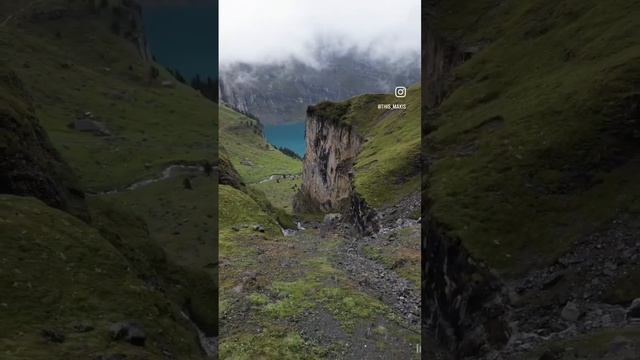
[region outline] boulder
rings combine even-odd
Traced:
[[[104,123],[94,120],[84,117],[86,118],[77,119],[73,122],[72,126],[74,130],[82,132],[89,132],[99,136],[110,136],[111,134]]]
[[[136,322],[120,322],[112,325],[109,330],[112,339],[118,341],[122,340],[127,342],[133,345],[140,346],[145,346],[146,338],[146,334],[142,325]]]
[[[637,298],[633,300],[631,304],[627,310],[627,318],[632,319],[640,319],[640,298]]]
[[[339,222],[342,218],[342,215],[338,213],[329,213],[324,216],[323,222],[326,224],[331,224]]]
[[[577,304],[573,301],[569,301],[564,307],[561,312],[561,317],[565,320],[573,322],[577,321],[581,314]]]

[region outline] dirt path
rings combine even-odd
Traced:
[[[203,174],[202,166],[176,164],[167,166],[158,176],[138,181],[130,185],[123,188],[119,188],[95,193],[87,193],[92,196],[103,195],[112,195],[134,190],[145,187],[159,181],[171,179],[180,176],[186,176],[184,177],[199,175]]]
[[[256,233],[248,235],[242,234],[235,240],[239,249],[245,249],[243,255],[236,253],[229,257],[221,250],[221,336],[220,341],[221,357],[243,356],[272,358],[329,359],[417,359],[420,340],[419,319],[419,291],[413,283],[387,266],[382,255],[377,261],[367,257],[365,245],[378,246],[375,238],[365,239],[353,236],[353,229],[343,224],[327,224],[305,223],[302,230],[278,240]],[[287,346],[293,339],[300,344],[294,348]],[[267,354],[265,348],[280,349]],[[415,245],[419,253],[419,239]]]
[[[282,179],[287,180],[297,179],[301,178],[302,174],[273,174],[268,177],[256,183],[258,184],[262,184],[264,183]]]

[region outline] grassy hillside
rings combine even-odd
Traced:
[[[1,194],[0,201],[2,248],[2,260],[0,264],[0,288],[5,289],[2,304],[4,314],[0,319],[4,330],[0,342],[6,359],[42,359],[54,357],[76,358],[118,354],[129,356],[161,357],[166,351],[181,358],[194,359],[203,357],[192,325],[181,317],[179,304],[191,295],[185,294],[185,287],[196,287],[196,283],[186,281],[185,272],[164,262],[161,250],[146,238],[145,229],[128,215],[111,211],[93,215],[112,221],[107,232],[97,230],[100,226],[93,227],[66,213],[49,207],[35,199]],[[146,333],[146,346],[142,347],[110,340],[109,329],[114,323],[135,321],[143,325]],[[118,219],[129,219],[126,227],[112,226],[119,223]],[[158,273],[159,268],[166,274]],[[120,239],[121,243],[111,242]]]
[[[301,172],[302,166],[300,161],[285,155],[281,152],[266,142],[256,121],[230,109],[222,104],[219,108],[220,123],[219,128],[220,144],[228,153],[231,161],[243,179],[249,184],[253,184],[265,179],[274,174],[296,174]]]
[[[541,263],[547,263],[566,250],[578,239],[607,226],[614,219],[627,215],[638,220],[640,211],[640,186],[636,176],[640,171],[637,115],[638,87],[640,83],[640,29],[637,25],[640,9],[635,1],[561,1],[536,0],[527,2],[505,1],[498,6],[493,1],[465,1],[443,2],[436,6],[434,25],[445,37],[477,54],[455,71],[452,92],[438,110],[440,115],[433,125],[435,129],[425,141],[434,160],[429,177],[433,216],[447,226],[451,235],[461,238],[473,255],[505,273],[514,274]]]
[[[8,289],[24,275],[24,283],[35,289],[55,289],[50,307],[36,295],[30,298],[24,293],[9,291],[7,303],[29,302],[32,309],[20,315],[0,317],[8,330],[2,340],[15,358],[88,357],[104,356],[204,358],[194,323],[209,336],[217,334],[216,180],[196,167],[216,159],[215,105],[188,87],[178,83],[158,65],[144,60],[134,41],[142,26],[135,3],[124,1],[49,1],[30,2],[20,7],[2,1],[0,6],[8,15],[0,24],[0,54],[24,83],[26,103],[33,103],[33,115],[45,129],[54,147],[71,167],[68,176],[79,175],[79,191],[122,190],[88,197],[87,225],[69,220],[64,213],[48,208],[32,199],[11,198],[4,204],[2,248],[20,267],[7,263],[11,271],[3,271],[3,289]],[[144,325],[147,337],[145,348],[110,340],[108,327],[119,321],[135,321]],[[173,176],[128,190],[122,188],[139,181],[157,178],[169,164],[193,164],[192,173]],[[75,130],[73,122],[82,118],[100,124],[102,132]],[[72,321],[94,323],[92,330],[76,335]],[[67,336],[62,345],[53,344],[50,328]],[[3,105],[18,93],[2,86]],[[46,264],[47,272],[58,279],[36,278]],[[34,146],[22,146],[27,158],[39,150]],[[21,237],[21,245],[15,249],[15,236]],[[31,229],[41,229],[31,237]],[[39,334],[42,326],[48,335]]]
[[[93,11],[92,1],[61,1],[49,0],[25,4],[25,9],[0,28],[0,54],[24,81],[36,105],[36,112],[56,147],[78,175],[86,190],[97,191],[119,188],[155,174],[169,163],[207,160],[215,158],[214,105],[188,86],[178,83],[159,65],[143,61],[134,43],[125,37],[125,32],[134,26],[139,29],[143,24],[129,21],[121,1],[110,1],[111,6]],[[87,112],[105,125],[111,136],[99,136],[70,129],[69,124]],[[173,81],[173,87],[161,86],[162,81]],[[152,76],[152,67],[159,71],[157,78]],[[113,32],[114,24],[118,24],[119,33]]]

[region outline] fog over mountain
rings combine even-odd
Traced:
[[[277,0],[267,2],[252,0],[222,0],[220,4],[220,99],[242,111],[256,114],[264,123],[277,123],[303,120],[306,106],[325,100],[341,100],[364,93],[392,92],[395,86],[407,86],[419,81],[420,21],[420,2],[416,0],[337,1],[331,0],[321,2],[308,0],[303,1]]]

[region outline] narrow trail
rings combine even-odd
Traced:
[[[259,184],[265,183],[282,179],[288,180],[297,179],[301,178],[302,174],[273,174],[268,177],[257,182]]]
[[[203,171],[201,166],[176,164],[174,164],[166,167],[159,175],[138,181],[128,186],[99,192],[88,193],[89,196],[113,195],[146,187],[154,183],[174,178],[180,176],[192,176],[201,175]]]

